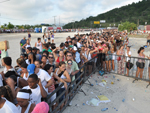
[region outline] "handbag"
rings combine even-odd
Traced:
[[[90,56],[93,58],[98,55],[96,54],[98,53],[94,53]],[[96,58],[98,58],[97,56]]]
[[[130,69],[133,67],[133,63],[127,62],[126,66],[129,70]]]
[[[121,59],[120,55],[117,59],[117,61],[120,61]]]

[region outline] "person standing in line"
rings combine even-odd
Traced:
[[[25,54],[25,49],[21,47],[25,45],[23,44],[26,44],[26,37],[22,37],[24,38],[20,41],[21,53],[21,54]]]
[[[11,102],[6,99],[7,98],[1,97],[4,95],[0,94],[0,113],[20,113],[16,106]],[[8,92],[6,90],[8,89],[4,88],[6,86],[2,86],[1,88],[0,86],[0,90],[1,92],[3,88],[3,91]]]
[[[20,113],[24,112],[22,113],[31,113],[36,105],[33,103],[29,102],[30,98],[30,94],[32,94],[32,91],[29,89],[22,89],[18,91],[17,96],[18,106],[17,107],[20,112]]]
[[[150,33],[149,36],[147,38],[147,46],[149,46],[150,44]]]
[[[130,65],[131,67],[130,63],[130,59],[131,55],[130,46],[127,46],[127,50],[125,54],[126,58],[126,68],[127,72],[126,76],[129,76],[129,70],[131,69]]]
[[[35,43],[35,47],[40,50],[41,53],[43,49],[42,50],[43,43],[41,42],[41,38],[37,38],[37,42]]]
[[[44,43],[48,42],[47,41],[47,37],[45,32],[43,36]]]
[[[52,43],[51,42],[51,38],[50,40],[51,36],[49,32],[48,33],[48,42]]]
[[[28,33],[28,38],[30,42],[31,40],[31,35],[29,31]]]
[[[28,47],[31,47],[30,40],[28,38],[26,41],[26,44],[25,44],[21,47],[26,50]]]
[[[141,80],[143,76],[143,71],[145,66],[145,62],[144,58],[147,57],[144,53],[144,47],[140,47],[137,53],[138,53],[138,57],[139,57],[138,61],[136,62],[137,68],[135,80],[138,80],[139,73],[140,75]],[[141,58],[141,59],[140,60],[140,58]]]
[[[3,57],[8,57],[9,56],[8,53],[7,48],[8,50],[7,45],[7,41],[6,40],[4,41],[5,45],[5,49],[1,50],[1,59],[5,58]]]
[[[51,38],[53,44],[54,42],[54,35],[55,34],[51,33]]]
[[[124,47],[122,44],[119,48],[118,52],[117,50],[118,59],[117,57],[118,63],[117,61],[118,67],[118,74],[124,74],[124,64],[125,58],[122,56],[125,54]]]

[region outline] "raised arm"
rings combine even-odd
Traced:
[[[5,50],[6,52],[8,48],[7,47],[7,41],[5,39],[4,43],[5,41]]]
[[[59,49],[57,48],[55,48],[52,52],[54,56],[54,57],[56,61],[58,57],[55,52],[57,52],[55,51]]]
[[[43,87],[40,79],[39,78],[39,83],[38,84],[40,87],[42,97],[45,98],[47,97],[47,93]]]

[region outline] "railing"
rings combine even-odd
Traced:
[[[113,55],[115,54],[111,54],[104,56],[101,53],[99,54],[84,64],[80,69],[78,74],[80,75],[75,79],[75,80],[71,82],[66,91],[65,89],[59,96],[57,96],[55,100],[51,102],[48,102],[50,109],[50,113],[60,113],[64,111],[66,107],[67,107],[78,91],[82,91],[86,96],[86,93],[80,88],[84,85],[82,84],[88,84],[84,82],[88,81],[89,82],[88,86],[89,85],[93,86],[88,79],[89,79],[90,76],[97,71],[102,70],[106,73],[108,73],[108,72],[124,76],[129,77],[135,78],[136,79],[132,81],[135,82],[135,80],[139,80],[149,81],[150,83],[149,74],[149,66],[150,60],[145,58],[132,57]],[[47,98],[48,101],[55,93],[56,93],[60,90],[63,85],[62,83],[61,85],[54,90]],[[54,109],[52,109],[52,107],[54,103],[58,103],[57,107]],[[61,95],[65,95],[65,98],[60,102],[59,103],[59,99],[63,96]],[[141,62],[145,63],[144,67],[143,68],[143,64],[136,64],[138,63],[136,62]],[[143,76],[138,76],[141,74]],[[64,106],[63,103],[66,103]],[[148,83],[147,88],[149,85]],[[138,75],[137,77],[135,76]],[[136,66],[138,65],[138,67]],[[75,87],[72,87],[73,86]]]
[[[48,112],[53,113],[57,113],[55,112],[59,113],[58,112],[60,113],[64,111],[66,107],[67,107],[78,91],[82,91],[86,96],[86,94],[81,88],[83,85],[94,72],[96,72],[97,68],[96,63],[97,58],[95,57],[93,58],[89,61],[85,63],[84,64],[79,70],[79,74],[78,72],[79,77],[78,75],[75,80],[70,83],[67,89],[67,90],[62,91],[60,95],[56,97],[56,99],[55,100],[51,102],[49,101],[51,97],[57,93],[58,93],[58,92],[62,87],[64,85],[63,83],[59,86],[49,95],[48,94],[47,101],[48,105],[49,103],[50,111]],[[65,95],[65,98],[60,102],[59,103],[59,99],[64,95]],[[55,104],[53,103],[58,103],[58,104],[55,109],[54,109],[51,107]],[[90,85],[92,86],[90,82],[88,80],[89,84]]]
[[[112,54],[108,54],[110,55],[106,55],[105,62],[102,63],[105,63],[105,70],[104,68],[102,69],[106,72],[109,72],[125,76],[135,78],[135,80],[133,80],[133,84],[136,80],[141,80],[148,81],[150,82],[149,76],[150,76],[149,74],[150,68],[149,69],[150,60],[146,58],[133,57],[121,56],[116,55]],[[109,66],[106,65],[110,65],[110,69],[110,70],[106,68],[109,67]],[[113,61],[114,63],[114,68],[113,65]],[[111,59],[108,61],[106,60]]]

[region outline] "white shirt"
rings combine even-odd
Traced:
[[[6,100],[2,108],[0,108],[0,113],[19,113],[19,111],[15,105],[7,100],[8,99],[2,98]]]
[[[30,102],[27,107],[24,113],[29,113],[30,108],[32,103]],[[18,107],[17,107],[20,112],[21,113],[22,109],[22,108],[19,104]]]
[[[41,82],[43,86],[46,90],[48,93],[48,88],[46,88],[44,87],[48,84],[47,83],[51,78],[51,77],[45,70],[41,69],[39,69],[39,72],[37,74],[38,78],[42,79],[41,80]]]
[[[81,48],[81,45],[78,41],[77,43],[77,47],[80,48]]]
[[[37,87],[38,88],[32,89],[28,86],[23,87],[23,89],[29,89],[33,92],[32,93],[30,96],[30,102],[33,103],[37,104],[41,102],[42,95],[41,94],[40,86],[38,84]],[[46,88],[44,87],[43,87],[44,89]]]
[[[127,61],[126,59],[127,63],[130,59],[127,54],[127,51],[126,53],[126,57]],[[129,55],[131,55],[131,51],[129,51]]]
[[[73,46],[73,50],[77,51],[77,47],[75,46]]]
[[[29,47],[30,47],[32,46],[27,44],[25,47],[27,49]]]
[[[30,74],[28,74],[27,78],[25,73],[24,72],[23,79],[25,79],[27,82],[29,75]]]
[[[30,64],[29,59],[27,59],[25,60],[26,64],[30,65],[28,64]]]
[[[39,52],[42,52],[42,43],[40,42],[39,44],[37,41],[36,48],[37,48],[41,51]]]

